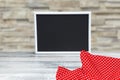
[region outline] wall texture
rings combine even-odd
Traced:
[[[0,0],[0,52],[17,52],[15,51],[22,52],[34,52],[34,26],[33,11],[91,11],[92,13],[92,50],[95,51],[105,51],[109,52],[112,51],[116,52],[120,52],[120,0]]]

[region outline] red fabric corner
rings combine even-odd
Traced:
[[[120,80],[120,59],[118,58],[108,57],[99,55],[95,55],[91,54],[88,52],[83,50],[83,52],[82,50],[80,56],[82,63],[82,67],[80,68],[78,68],[74,70],[69,70],[63,67],[59,66],[56,74],[56,80]]]

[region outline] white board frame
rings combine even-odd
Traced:
[[[54,53],[52,54],[57,53],[64,53],[62,54],[69,53],[80,53],[80,51],[49,51],[51,52],[45,51],[38,51],[37,44],[37,23],[36,18],[37,20],[36,15],[39,14],[88,14],[89,16],[89,27],[88,25],[89,29],[89,36],[88,37],[89,41],[89,45],[87,46],[89,46],[89,50],[87,51],[91,52],[91,12],[90,11],[86,11],[74,12],[41,12],[37,11],[37,13],[35,10],[34,15],[34,22],[35,34],[34,32],[35,36],[35,53],[45,54],[46,53]]]

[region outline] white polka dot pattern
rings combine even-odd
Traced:
[[[73,70],[72,71],[64,68],[65,67],[60,67],[59,65],[56,77],[56,80],[87,80],[87,79],[83,74],[80,68]]]
[[[58,70],[56,76],[56,80],[120,80],[120,59],[118,58],[108,57],[104,56],[96,55],[91,54],[86,51],[81,51],[81,55],[80,53],[82,63],[82,67],[71,71],[72,70],[65,69],[67,68],[61,67],[59,65]]]

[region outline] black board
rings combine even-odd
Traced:
[[[78,51],[78,52],[84,49],[85,50],[90,51],[90,23],[91,25],[90,16],[90,12],[36,12],[35,15],[35,45],[36,53],[43,52],[74,52]]]

